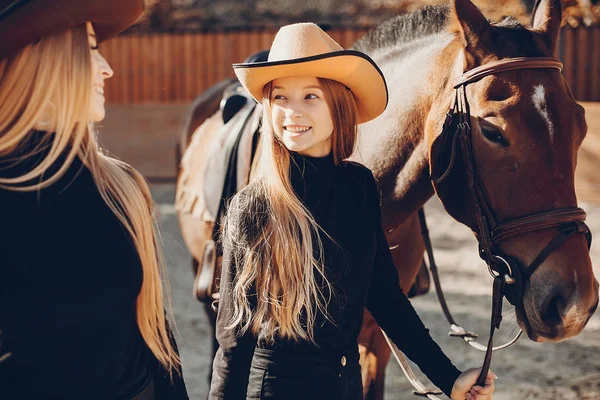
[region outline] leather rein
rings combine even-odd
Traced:
[[[504,296],[515,307],[523,307],[523,294],[527,281],[548,256],[574,234],[584,234],[590,247],[592,238],[591,233],[585,222],[586,212],[578,207],[559,209],[532,214],[506,221],[498,222],[490,206],[478,175],[473,155],[471,117],[466,88],[470,84],[476,82],[487,76],[509,71],[528,69],[555,69],[562,70],[562,64],[559,60],[548,57],[523,57],[505,59],[482,65],[461,75],[454,86],[455,92],[455,99],[445,119],[441,136],[443,143],[452,146],[449,165],[443,173],[439,174],[432,172],[432,179],[437,185],[445,180],[451,171],[457,156],[456,149],[458,142],[465,169],[465,173],[477,225],[476,237],[479,243],[479,255],[486,263],[493,278],[492,310],[489,340],[486,348],[476,342],[477,335],[467,331],[455,322],[449,311],[442,292],[425,221],[424,214],[420,211],[422,231],[429,257],[429,263],[439,300],[445,315],[451,325],[450,335],[460,337],[476,348],[486,351],[481,373],[476,384],[483,387],[491,364],[492,351],[512,345],[520,337],[520,332],[506,345],[494,348],[493,339],[495,330],[500,328],[502,317],[502,301]],[[542,250],[529,266],[524,266],[514,258],[503,253],[497,245],[502,241],[520,234],[558,228],[558,233]],[[426,389],[414,376],[403,355],[392,344],[392,351],[407,376],[415,388],[414,394],[432,399],[438,399],[439,391]],[[384,335],[390,345],[389,337]]]

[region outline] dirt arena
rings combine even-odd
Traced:
[[[600,399],[600,313],[596,313],[582,333],[577,337],[561,343],[539,344],[522,337],[514,346],[494,354],[492,367],[499,377],[495,399],[504,400],[553,399]],[[194,300],[191,293],[193,278],[190,266],[190,257],[182,241],[174,208],[174,184],[154,184],[152,190],[157,204],[172,292],[174,314],[178,330],[178,340],[181,351],[186,381],[192,399],[205,399],[208,391],[207,373],[211,366],[209,358],[210,344],[208,323],[201,305]],[[486,336],[489,328],[491,280],[484,264],[478,259],[476,242],[471,232],[447,216],[437,199],[433,199],[426,206],[427,217],[447,299],[457,321],[469,329]],[[600,151],[600,104],[586,104],[591,135],[584,143],[584,157],[580,157],[580,170],[577,182],[589,191],[580,197],[587,201],[579,204],[588,211],[588,222],[594,234],[600,232],[600,197],[593,197],[599,185],[597,170]],[[460,369],[480,366],[484,354],[473,349],[458,339],[447,337],[448,328],[435,295],[432,291],[426,296],[415,299],[413,303],[434,337]],[[387,368],[386,399],[412,399],[411,387],[392,358]],[[600,277],[600,244],[597,239],[591,248],[596,276]]]

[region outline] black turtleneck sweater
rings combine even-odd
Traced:
[[[180,377],[172,384],[142,338],[136,320],[136,300],[142,284],[143,273],[139,256],[128,233],[100,196],[90,171],[76,158],[60,180],[46,189],[30,192],[22,192],[0,189],[0,329],[0,355],[10,352],[11,356],[0,364],[0,400],[56,399],[67,400],[126,400],[132,398],[154,377],[157,399],[181,400],[188,399],[183,381]],[[0,159],[0,177],[15,177],[31,169],[48,152],[46,147],[39,155],[19,164],[14,164],[15,157]],[[34,132],[31,145],[22,150],[27,153],[44,134]],[[58,163],[50,169],[57,171]]]
[[[237,267],[232,265],[230,252],[225,241],[217,324],[217,336],[220,346],[214,361],[210,399],[245,399],[251,361],[256,347],[286,352],[307,354],[322,352],[330,352],[356,346],[362,323],[364,306],[370,311],[377,322],[404,353],[441,389],[449,395],[459,372],[433,340],[399,285],[399,280],[381,224],[379,191],[371,171],[358,163],[346,162],[339,166],[334,164],[332,155],[322,158],[304,157],[292,152],[290,177],[294,190],[310,211],[320,226],[334,239],[338,246],[325,236],[321,235],[324,248],[325,274],[333,286],[335,295],[327,307],[334,323],[319,315],[315,324],[315,344],[308,342],[297,343],[280,340],[274,344],[265,342],[250,333],[239,336],[235,331],[224,329],[231,317],[232,304],[230,294]],[[237,237],[252,241],[252,234],[262,222],[257,217],[245,218],[228,214],[230,225],[239,229]],[[232,207],[244,209],[249,194],[256,189],[256,184],[252,183],[232,199]],[[253,216],[264,215],[256,210],[246,209]]]

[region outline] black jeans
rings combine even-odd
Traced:
[[[305,354],[287,353],[280,350],[269,350],[256,348],[251,367],[247,395],[247,399],[304,400],[362,400],[362,384],[360,370],[358,350],[354,348],[347,351],[332,353]]]

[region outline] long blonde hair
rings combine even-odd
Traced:
[[[49,186],[62,176],[77,156],[90,171],[102,198],[130,234],[140,257],[143,270],[143,281],[136,305],[137,324],[145,342],[163,367],[170,372],[179,371],[180,360],[169,338],[164,311],[161,272],[164,268],[152,214],[153,204],[148,185],[140,174],[128,165],[103,154],[94,135],[93,127],[89,120],[92,74],[91,54],[85,24],[60,34],[43,38],[37,43],[26,46],[18,54],[0,61],[0,157],[10,159],[30,138],[44,108],[49,104],[53,104],[55,109],[54,133],[45,134],[36,148],[18,156],[21,161],[33,157],[41,145],[50,145],[47,155],[36,167],[20,176],[10,178],[0,177],[0,187],[10,190],[23,191],[34,191]],[[44,175],[62,154],[66,154],[64,161],[55,173],[50,176]]]
[[[224,228],[223,237],[224,248],[238,269],[232,292],[234,308],[229,329],[239,329],[241,334],[249,329],[264,340],[273,341],[278,337],[297,341],[301,339],[314,341],[314,324],[317,313],[321,313],[328,319],[327,305],[334,291],[324,272],[323,246],[319,233],[323,232],[309,211],[295,193],[290,180],[290,152],[276,135],[272,126],[270,101],[273,83],[265,85],[263,96],[262,147],[251,190],[232,200]],[[335,81],[318,78],[333,121],[332,148],[334,163],[338,165],[352,154],[356,140],[356,102],[351,92],[343,85]],[[249,297],[255,291],[256,298]]]

